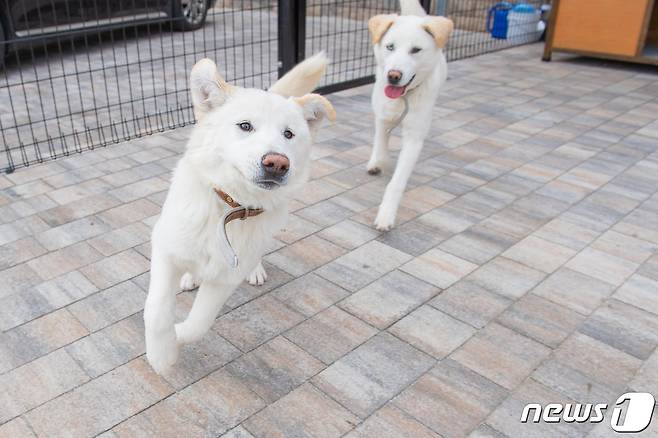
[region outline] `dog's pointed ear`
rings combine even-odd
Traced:
[[[234,87],[225,82],[219,73],[215,63],[209,59],[205,58],[196,63],[191,71],[190,80],[190,85],[195,117],[199,121],[209,112],[213,109],[222,105],[233,91]]]
[[[368,24],[368,29],[369,29],[373,45],[379,43],[385,34],[393,24],[397,16],[398,15],[392,14],[382,14],[380,15],[376,15],[369,19]]]
[[[303,114],[311,129],[316,129],[325,118],[332,122],[336,120],[336,111],[330,102],[324,96],[317,94],[306,94],[304,96],[292,99],[302,108]]]
[[[454,29],[454,25],[453,21],[445,17],[439,16],[431,16],[433,17],[428,17],[423,27],[434,39],[437,47],[442,48],[445,46]]]

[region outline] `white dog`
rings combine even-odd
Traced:
[[[214,63],[206,58],[195,65],[191,74],[191,87],[195,114],[199,122],[193,131],[185,153],[177,165],[161,215],[154,228],[152,236],[151,279],[144,312],[147,359],[157,373],[166,373],[177,360],[180,345],[198,340],[209,330],[227,298],[248,275],[254,282],[262,283],[266,275],[260,261],[274,233],[280,230],[286,220],[288,200],[307,182],[310,165],[310,148],[314,131],[324,117],[334,121],[335,112],[329,101],[316,93],[294,98],[314,89],[326,68],[327,60],[321,53],[301,63],[266,91],[240,88],[226,83],[220,76]],[[175,297],[184,273],[183,286],[198,283],[200,287],[188,316],[182,323],[175,324]]]
[[[378,15],[371,18],[368,24],[374,48],[377,66],[372,101],[375,117],[375,138],[371,157],[366,167],[370,174],[377,174],[389,163],[388,144],[391,130],[402,120],[402,147],[394,173],[386,189],[375,220],[377,230],[386,231],[393,227],[399,205],[408,181],[423,146],[423,142],[429,131],[432,115],[432,109],[442,85],[447,77],[447,65],[443,50],[453,30],[453,22],[445,17],[427,16],[417,0],[400,0],[402,15]]]

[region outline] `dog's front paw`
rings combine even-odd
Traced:
[[[199,285],[197,281],[192,274],[188,272],[183,275],[180,282],[180,287],[182,291],[188,291],[193,290],[199,287]]]
[[[267,274],[264,268],[260,262],[256,268],[252,271],[247,280],[251,285],[258,286],[263,285],[267,278]]]
[[[389,208],[383,205],[379,209],[376,218],[374,222],[375,228],[380,231],[387,231],[393,228],[395,222],[396,214],[395,209]]]
[[[376,175],[387,169],[389,163],[388,159],[381,159],[371,158],[367,165],[367,170],[368,174],[372,175]]]
[[[168,374],[178,359],[179,351],[179,345],[176,339],[175,333],[172,329],[171,333],[164,335],[156,335],[147,337],[146,351],[147,360],[156,373],[163,375]]]

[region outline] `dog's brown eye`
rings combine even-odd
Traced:
[[[411,54],[415,54],[421,51],[422,49],[417,47],[413,47],[410,52]]]
[[[242,131],[249,132],[253,131],[253,127],[250,122],[246,121],[236,124],[238,125],[238,126]]]
[[[289,129],[286,129],[283,133],[284,137],[287,139],[292,139],[294,137],[294,133]]]

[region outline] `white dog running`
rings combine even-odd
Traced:
[[[193,131],[185,153],[177,165],[161,215],[154,228],[152,236],[151,279],[144,312],[147,359],[157,373],[166,373],[177,360],[180,345],[198,340],[209,330],[222,306],[237,286],[249,275],[253,281],[262,283],[266,275],[260,261],[274,233],[280,230],[286,220],[288,202],[308,179],[312,134],[323,118],[334,120],[335,112],[330,103],[321,95],[309,94],[294,98],[314,89],[326,68],[327,60],[321,53],[301,63],[266,91],[241,88],[227,84],[220,76],[214,63],[206,58],[195,65],[191,74],[191,87],[195,114],[199,122]],[[175,298],[182,276],[185,287],[197,282],[200,286],[188,317],[181,323],[175,325]],[[218,227],[223,227],[222,216],[238,203],[251,209],[237,214],[245,220],[233,220],[225,226],[228,239],[240,262],[234,269],[227,261]]]
[[[442,85],[447,77],[447,65],[443,50],[453,30],[453,22],[445,17],[428,16],[417,0],[400,0],[401,15],[378,15],[371,18],[368,23],[377,64],[376,77],[372,98],[372,103],[375,116],[375,136],[372,154],[367,166],[368,173],[377,174],[389,164],[388,145],[390,133],[402,116],[402,147],[394,173],[386,189],[375,220],[377,230],[386,231],[393,227],[400,202],[429,130],[432,117],[432,109]]]

